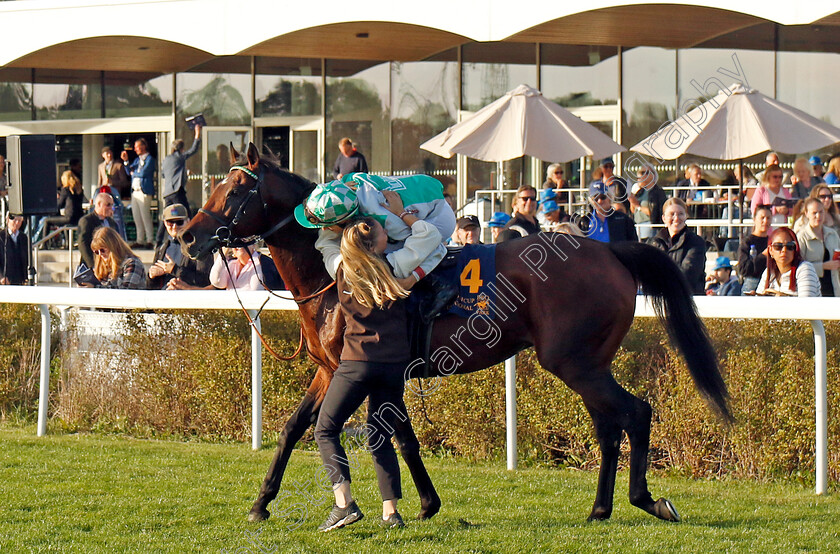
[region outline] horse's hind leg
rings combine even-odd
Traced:
[[[669,521],[680,521],[680,516],[671,502],[663,498],[654,501],[649,491],[646,476],[648,465],[648,459],[652,411],[650,405],[645,401],[633,396],[634,407],[633,416],[625,428],[630,444],[630,464],[629,497],[631,504],[661,519]]]
[[[587,408],[593,420],[597,439],[601,450],[601,459],[596,496],[592,510],[589,516],[588,521],[609,519],[612,514],[615,483],[618,460],[620,451],[621,429],[611,418],[598,411],[585,402]]]
[[[314,424],[317,418],[324,392],[314,392],[311,385],[299,406],[287,422],[279,436],[277,449],[259,493],[249,513],[248,520],[253,522],[267,520],[271,514],[266,507],[278,494],[287,463],[294,447],[307,429]]]
[[[411,474],[421,502],[421,509],[417,517],[419,519],[428,519],[436,515],[441,506],[441,501],[430,478],[420,455],[420,445],[409,419],[396,418],[394,435],[398,444],[401,454]],[[401,401],[400,409],[407,414],[405,406]]]

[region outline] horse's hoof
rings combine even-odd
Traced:
[[[249,522],[259,522],[267,520],[270,516],[270,512],[266,509],[252,508],[253,509],[249,512],[248,519]]]
[[[672,503],[668,500],[664,498],[659,498],[654,505],[654,514],[661,519],[668,521],[679,522],[681,521],[681,517]]]
[[[593,508],[593,511],[587,519],[588,522],[597,521],[601,521],[609,519],[611,516],[611,511],[603,508]]]
[[[437,501],[431,502],[426,506],[422,507],[420,511],[417,516],[417,520],[426,520],[430,519],[438,513],[441,507],[441,503],[439,499]]]

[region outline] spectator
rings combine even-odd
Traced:
[[[470,215],[459,218],[456,222],[455,237],[455,242],[457,245],[476,244],[480,244],[480,223],[478,219],[475,215]]]
[[[99,226],[104,226],[116,229],[117,225],[113,218],[114,208],[114,199],[109,193],[98,193],[94,199],[94,211],[82,217],[79,221],[78,227],[79,239],[79,249],[81,257],[81,261],[89,268],[93,269],[95,260],[92,249],[92,242],[94,233]]]
[[[541,205],[540,210],[543,216],[542,229],[548,232],[557,232],[559,224],[561,223],[561,213],[565,214],[554,200],[546,200]]]
[[[511,219],[511,216],[503,212],[495,212],[492,216],[487,225],[491,230],[492,239],[493,243],[498,242],[498,238],[500,233]]]
[[[63,215],[57,215],[42,218],[36,231],[33,237],[33,242],[37,242],[41,237],[43,233],[49,232],[49,225],[60,227],[65,225],[76,226],[83,215],[83,204],[85,200],[82,184],[72,171],[68,170],[63,172],[60,178],[61,188],[58,198],[58,207],[60,211],[63,211]]]
[[[690,289],[694,295],[704,295],[705,259],[706,244],[704,240],[687,228],[685,223],[687,215],[685,202],[679,198],[669,198],[663,206],[663,221],[666,226],[647,242],[665,251],[680,268],[686,277]]]
[[[211,267],[209,261],[197,261],[183,255],[180,244],[177,240],[177,234],[189,221],[188,211],[182,204],[173,204],[164,209],[163,216],[163,222],[167,231],[167,237],[155,252],[153,263],[148,272],[147,288],[156,290],[165,289],[202,289],[211,288],[209,278]]]
[[[365,157],[356,148],[351,139],[344,137],[339,142],[339,147],[340,153],[336,160],[334,165],[333,174],[335,179],[340,179],[345,175],[358,172],[363,173],[368,173],[368,166]]]
[[[712,272],[706,279],[705,295],[710,296],[741,296],[741,286],[738,280],[732,273],[732,267],[729,258],[725,256],[720,256],[717,259]]]
[[[824,183],[824,177],[825,169],[819,156],[812,156],[809,160],[815,180],[815,184]]]
[[[824,176],[824,182],[829,185],[835,185],[840,184],[840,155],[834,155],[829,159],[827,171]]]
[[[804,158],[797,158],[794,163],[793,168],[793,175],[791,179],[792,187],[792,193],[793,197],[804,201],[810,194],[814,186],[819,184],[819,179],[813,176],[808,160]]]
[[[750,202],[754,193],[758,186],[758,182],[754,176],[752,170],[746,165],[743,166],[744,178],[743,182],[740,177],[741,169],[740,163],[734,167],[734,173],[737,180],[742,186],[745,201],[744,206],[746,202]]]
[[[806,297],[820,297],[820,284],[813,266],[809,262],[802,260],[796,236],[789,227],[780,227],[771,234],[768,243],[770,256],[767,263],[767,268],[762,274],[755,294],[762,295],[791,296]]]
[[[554,192],[554,197],[544,198],[554,200],[564,212],[570,207],[570,203],[574,201],[574,196],[572,192],[568,190],[568,182],[563,178],[564,172],[562,164],[554,164],[548,166],[546,173],[546,180],[543,186],[544,189],[541,194],[545,194],[549,189]]]
[[[698,164],[690,164],[686,170],[686,178],[678,182],[676,186],[680,187],[677,192],[677,197],[686,201],[702,201],[705,196],[711,195],[711,191],[703,187],[710,187],[709,182],[704,179],[702,175],[702,170]]]
[[[265,290],[263,283],[272,290],[277,290],[285,288],[275,266],[274,262],[268,257],[256,252],[254,246],[250,245],[246,247],[227,248],[221,253],[216,254],[214,263],[210,272],[210,283],[216,288],[223,289],[252,290]],[[227,260],[227,265],[222,258],[222,254]]]
[[[29,261],[29,244],[27,236],[22,230],[24,223],[23,216],[8,213],[5,229],[0,230],[0,285],[21,285],[26,284]]]
[[[759,279],[766,268],[768,251],[767,250],[768,234],[770,230],[770,221],[772,216],[771,207],[762,205],[757,207],[754,216],[753,230],[751,234],[741,239],[738,251],[738,262],[737,271],[742,283],[742,293],[754,293],[758,285]]]
[[[791,210],[789,205],[791,198],[790,192],[782,186],[783,173],[780,167],[776,165],[771,165],[764,170],[763,175],[763,180],[754,194],[751,201],[751,211],[754,215],[757,206],[762,205],[766,205],[771,206],[773,215],[771,219],[772,226],[782,226],[787,224],[788,215]]]
[[[634,185],[629,196],[630,206],[630,211],[633,215],[633,219],[640,239],[645,240],[654,235],[652,224],[661,220],[662,216],[662,207],[666,199],[665,191],[655,181],[655,174],[646,167],[642,167],[637,172],[637,181]]]
[[[796,234],[801,253],[802,259],[811,263],[820,282],[821,296],[826,297],[840,296],[840,259],[836,259],[835,254],[840,255],[840,237],[835,230],[824,225],[826,212],[822,202],[817,198],[808,198],[805,203],[805,214],[808,223]]]
[[[98,165],[98,189],[108,185],[115,190],[119,198],[129,198],[131,189],[130,182],[124,166],[120,161],[115,160],[113,150],[106,146],[101,151],[103,162]]]
[[[136,242],[131,246],[152,248],[155,234],[152,223],[151,206],[155,191],[153,177],[156,169],[155,160],[148,151],[148,144],[143,137],[134,142],[134,150],[138,157],[129,164],[128,168],[131,178],[132,193],[131,198],[131,207],[133,218],[136,228]],[[128,162],[128,155],[125,151],[121,154],[123,161]]]
[[[592,211],[581,222],[581,229],[587,237],[601,242],[610,243],[625,241],[637,241],[638,239],[633,221],[624,213],[614,209],[615,203],[609,196],[610,190],[603,181],[594,181],[589,188],[589,200],[592,206]]]
[[[181,138],[174,140],[171,145],[170,154],[163,159],[161,170],[163,181],[162,193],[164,200],[164,208],[178,203],[186,209],[187,213],[191,218],[191,212],[186,192],[187,178],[186,161],[198,151],[201,143],[201,125],[196,124],[194,130],[194,139],[190,149],[184,152],[184,142]],[[161,220],[156,237],[156,244],[160,245],[164,239],[164,224]]]
[[[825,210],[823,225],[831,228],[840,234],[840,213],[834,200],[830,187],[823,183],[813,187],[809,196],[806,200],[813,198],[817,199],[822,203]],[[805,202],[796,205],[793,217],[794,224],[793,229],[795,233],[799,233],[808,222],[805,213]]]
[[[92,250],[97,255],[94,267],[94,274],[101,283],[98,287],[120,289],[144,289],[146,284],[146,272],[142,262],[131,250],[127,243],[122,239],[114,228],[108,227],[100,227],[94,232],[91,244]]]
[[[627,182],[622,178],[614,175],[615,164],[612,158],[608,157],[601,161],[600,167],[602,174],[600,178],[593,176],[594,181],[599,179],[605,183],[610,191],[613,202],[613,209],[626,214],[630,213],[630,202],[628,198]]]
[[[517,233],[521,237],[540,232],[540,228],[536,216],[538,206],[536,189],[528,185],[522,185],[517,190],[513,210],[513,218],[506,224],[505,229]],[[514,237],[513,233],[509,233],[508,238]]]
[[[765,161],[765,169],[757,174],[756,175],[756,179],[760,182],[764,182],[764,173],[766,172],[766,168],[768,168],[773,165],[780,166],[780,160],[779,155],[775,152],[770,151],[766,156]],[[783,183],[787,183],[790,176],[791,175],[783,173]]]
[[[105,193],[111,195],[114,200],[114,205],[113,218],[116,223],[116,228],[123,240],[127,240],[127,237],[125,227],[125,207],[118,191],[113,186],[105,184],[98,189],[97,193]]]

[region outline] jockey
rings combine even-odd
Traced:
[[[394,215],[385,206],[387,201],[381,191],[390,190],[397,193],[405,206],[404,215],[412,215],[436,228],[440,233],[429,234],[425,242],[415,233],[414,238],[418,243],[420,264],[405,267],[398,259],[392,260],[395,277],[404,278],[413,275],[417,281],[424,280],[436,297],[420,310],[425,314],[437,313],[451,301],[456,291],[453,285],[429,275],[446,255],[446,248],[441,238],[451,237],[455,227],[455,215],[443,197],[443,187],[439,181],[426,175],[415,175],[397,178],[376,176],[364,173],[353,173],[335,181],[318,185],[306,200],[295,209],[295,218],[303,227],[320,229],[315,245],[322,255],[329,274],[334,278],[341,259],[340,248],[342,227],[355,216],[371,216],[380,223],[388,236],[388,245],[385,252],[386,257],[403,247],[405,240],[412,235],[412,228],[405,224],[401,216]]]

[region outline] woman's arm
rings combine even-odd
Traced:
[[[798,297],[817,297],[821,296],[819,280],[813,266],[808,261],[802,261],[796,271],[797,291]]]
[[[227,289],[229,282],[229,276],[222,259],[222,252],[216,252],[214,262],[210,272],[210,283],[216,288],[223,289]]]
[[[337,269],[341,261],[341,255],[340,250],[341,238],[340,234],[329,229],[324,228],[319,231],[319,236],[315,243],[315,247],[321,254],[326,268],[331,277],[335,279]]]

